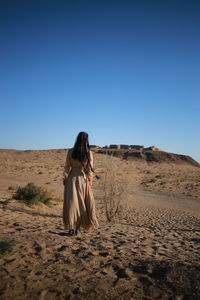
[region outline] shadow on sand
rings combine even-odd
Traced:
[[[50,214],[37,212],[35,211],[31,211],[27,209],[23,208],[16,207],[2,206],[4,207],[0,207],[0,209],[5,210],[3,211],[8,210],[15,212],[17,211],[18,212],[24,213],[34,216],[39,216],[53,218],[62,218],[62,216],[60,215]]]

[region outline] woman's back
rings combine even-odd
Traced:
[[[87,164],[87,160],[85,163],[83,163],[78,160],[72,158],[72,154],[73,148],[69,149],[69,156],[68,156],[70,167],[71,165],[71,168],[79,169],[83,169],[83,167]],[[92,154],[90,150],[89,154],[90,162],[94,159],[92,159]]]

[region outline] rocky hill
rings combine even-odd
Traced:
[[[102,148],[97,150],[97,153],[112,155],[113,156],[128,160],[142,160],[142,161],[162,163],[163,162],[167,163],[182,164],[186,164],[198,167],[200,167],[200,164],[192,158],[190,156],[178,154],[171,153],[163,151],[144,150],[140,151],[134,150],[112,149],[104,149]]]

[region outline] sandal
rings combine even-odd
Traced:
[[[70,229],[68,233],[70,235],[74,235],[75,231],[74,229]]]
[[[81,233],[80,229],[76,229],[75,232],[76,235],[80,235]]]

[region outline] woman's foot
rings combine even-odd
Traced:
[[[74,235],[75,234],[75,230],[74,229],[70,229],[68,233],[70,235]]]
[[[80,235],[81,234],[80,229],[77,229],[76,227],[75,233],[76,235]]]

